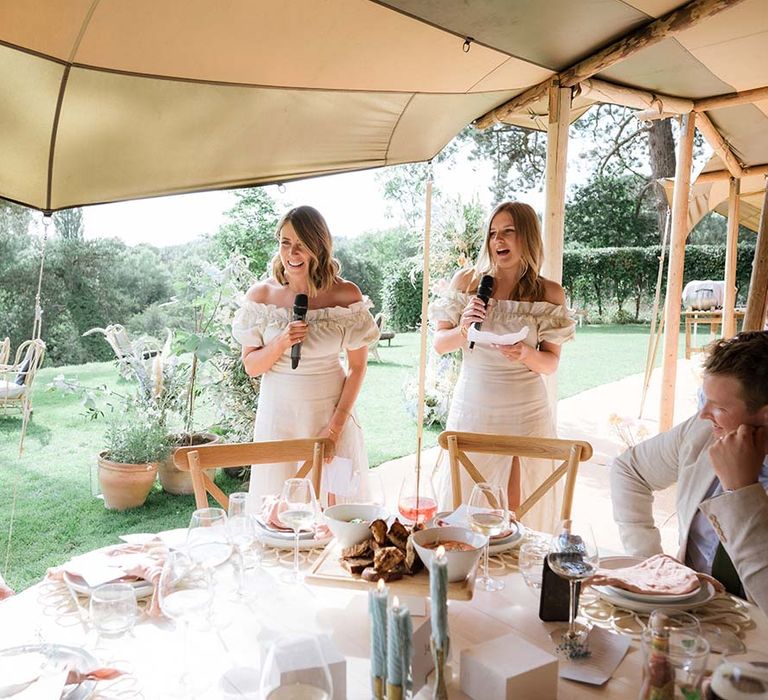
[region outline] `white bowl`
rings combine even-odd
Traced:
[[[387,519],[388,513],[384,506],[369,504],[342,504],[329,507],[324,512],[326,522],[338,542],[344,547],[351,546],[363,542],[371,536],[369,525],[376,519]],[[358,523],[349,521],[357,519],[364,521]]]
[[[431,570],[431,564],[437,548],[431,548],[426,545],[448,541],[456,541],[471,545],[473,549],[465,551],[446,550],[445,555],[447,560],[448,582],[456,582],[464,580],[478,561],[488,537],[465,528],[452,526],[453,527],[444,527],[428,528],[411,535],[417,553],[427,568]]]

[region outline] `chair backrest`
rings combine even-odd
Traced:
[[[0,364],[7,364],[10,356],[10,338],[6,337],[0,344]]]
[[[380,332],[381,331],[383,326],[384,315],[383,312],[378,312],[374,318],[375,323]]]
[[[332,447],[332,442],[327,438],[312,438],[261,442],[222,444],[182,447],[178,448],[174,451],[173,460],[178,469],[191,472],[197,508],[208,507],[208,492],[224,509],[228,509],[228,498],[205,472],[205,470],[221,467],[233,467],[249,464],[255,465],[288,462],[303,462],[294,476],[304,478],[313,470],[312,479],[319,498],[322,468],[324,456]]]
[[[438,437],[439,445],[448,452],[450,460],[452,493],[454,510],[462,503],[460,468],[464,468],[476,484],[485,481],[484,477],[468,457],[467,452],[544,459],[562,460],[555,470],[546,476],[538,487],[515,509],[518,519],[522,518],[564,475],[566,479],[560,519],[570,518],[574,491],[579,462],[587,461],[592,455],[592,446],[586,441],[487,434],[453,431],[444,431]]]
[[[15,357],[15,363],[12,369],[16,374],[15,380],[11,380],[22,386],[31,387],[34,378],[43,361],[46,348],[45,344],[40,338],[23,342],[18,348]]]

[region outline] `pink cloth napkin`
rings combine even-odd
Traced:
[[[66,572],[79,577],[83,563],[95,561],[116,567],[122,570],[124,578],[144,579],[153,585],[153,595],[147,612],[150,616],[157,617],[162,616],[157,595],[157,589],[164,562],[167,554],[167,547],[159,538],[155,539],[143,544],[125,544],[109,546],[74,558],[60,566],[48,568],[46,577],[51,580],[62,581]]]

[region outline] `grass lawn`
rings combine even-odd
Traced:
[[[45,368],[36,379],[33,417],[28,430],[24,457],[17,457],[17,444],[21,418],[0,416],[0,571],[14,588],[21,589],[40,579],[47,567],[62,563],[73,554],[115,542],[118,534],[161,530],[186,525],[194,506],[194,497],[168,496],[157,485],[143,508],[122,513],[105,510],[102,501],[91,495],[91,479],[95,477],[96,456],[101,448],[105,423],[86,419],[77,397],[45,389],[55,375],[64,374],[90,385],[117,384],[117,373],[112,363],[98,363],[66,368]],[[372,465],[415,451],[415,425],[405,411],[402,388],[407,379],[416,375],[419,335],[398,333],[390,347],[380,347],[381,363],[371,362],[358,406]],[[560,367],[558,393],[561,398],[644,369],[648,329],[636,327],[596,326],[579,329],[576,342],[565,347]],[[237,482],[221,474],[217,479],[226,492],[235,490]],[[425,445],[434,445],[439,429],[425,432]],[[6,562],[9,528],[15,506],[10,556]]]

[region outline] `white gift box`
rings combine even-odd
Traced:
[[[462,650],[460,662],[461,690],[475,700],[555,700],[557,696],[558,670],[558,658],[525,641],[513,633],[482,644]]]
[[[328,635],[318,635],[317,639],[330,673],[333,686],[332,700],[347,700],[346,672],[346,660]],[[288,679],[282,679],[282,675],[307,668],[305,659],[298,656],[290,656],[286,654],[276,655],[276,662],[280,670],[282,683]]]

